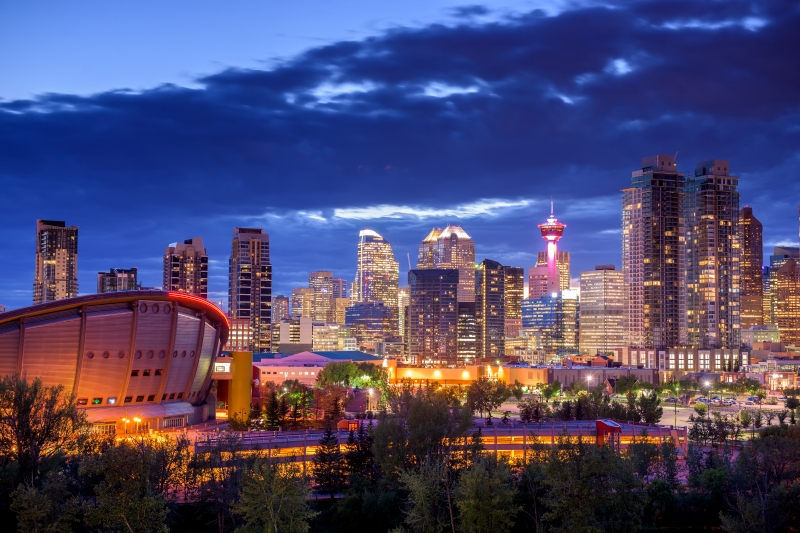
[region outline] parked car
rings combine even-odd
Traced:
[[[757,402],[759,401],[758,397],[752,396],[750,398],[749,396],[747,400],[751,402]]]
[[[677,398],[671,397],[664,400],[667,403],[675,403],[678,401]]]
[[[784,402],[786,402],[787,398],[786,396],[781,396],[777,398],[779,399],[777,400]]]
[[[746,402],[745,403],[746,406],[752,406],[756,404],[752,401],[748,401]]]

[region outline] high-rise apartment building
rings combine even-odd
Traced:
[[[398,327],[404,342],[408,342],[405,336],[405,317],[408,305],[410,304],[410,287],[398,287]]]
[[[78,296],[78,226],[67,226],[64,221],[37,220],[36,241],[36,264],[33,291],[33,304],[39,304]]]
[[[487,358],[496,358],[504,355],[505,321],[505,274],[504,267],[496,261],[486,259],[477,266],[475,291],[476,317],[478,328],[478,357]]]
[[[459,284],[458,295],[459,301],[468,302],[475,301],[475,251],[474,242],[471,238],[460,226],[449,225],[443,230],[434,228],[423,241],[419,248],[417,269],[459,269]]]
[[[763,298],[764,294],[763,265],[763,231],[762,224],[754,215],[751,207],[745,206],[740,210],[738,228],[738,238],[740,246],[740,305],[741,311],[740,318],[742,330],[763,325]]]
[[[777,303],[778,299],[777,282],[777,275],[779,270],[788,260],[793,259],[796,261],[800,260],[800,248],[796,247],[782,246],[777,246],[773,248],[773,253],[770,257],[770,264],[768,278],[768,290],[765,291],[765,298],[769,302],[765,309],[765,324],[777,325]]]
[[[314,293],[313,314],[312,316],[315,321],[322,322],[333,322],[335,313],[334,304],[334,292],[332,272],[326,271],[317,271],[309,273],[309,288],[313,289]]]
[[[524,268],[516,267],[504,266],[504,294],[505,302],[504,306],[505,310],[505,336],[513,338],[518,336],[522,325],[521,303],[524,297]]]
[[[547,294],[548,294],[549,282],[549,273],[547,264],[537,264],[533,267],[529,268],[528,281],[528,299],[538,298]]]
[[[350,327],[350,332],[357,340],[362,349],[374,352],[375,343],[384,341],[388,338],[396,335],[396,316],[393,308],[388,307],[381,301],[364,301],[360,302],[354,302],[346,309],[345,324]]]
[[[118,269],[112,268],[107,272],[99,272],[97,275],[97,293],[105,293],[123,291],[137,290],[139,286],[137,278],[137,267],[129,269]]]
[[[526,299],[522,301],[523,327],[526,335],[537,338],[538,347],[544,350],[546,355],[554,355],[558,357],[577,354],[579,350],[578,326],[579,322],[579,304],[577,291],[569,290],[550,294],[534,299]]]
[[[352,302],[382,302],[390,311],[392,317],[391,330],[396,337],[399,333],[398,322],[398,299],[399,265],[395,259],[390,243],[375,231],[367,229],[359,232],[358,255],[356,277],[351,296]]]
[[[478,355],[478,325],[476,315],[476,302],[458,302],[457,313],[457,359],[467,364],[471,363]]]
[[[683,228],[681,214],[682,197],[684,188],[684,174],[677,172],[674,156],[656,155],[642,159],[642,168],[632,172],[631,187],[623,189],[622,216],[622,267],[627,294],[627,313],[628,345],[635,348],[666,348],[680,345],[685,342],[685,300],[682,279],[682,242]]]
[[[293,288],[291,292],[291,316],[294,318],[305,317],[313,319],[314,313],[314,288]]]
[[[191,294],[208,299],[208,257],[201,236],[183,241],[170,244],[166,249],[163,261],[163,288],[167,291],[173,291]]]
[[[796,259],[788,259],[778,270],[776,276],[776,294],[777,298],[776,315],[776,320],[780,335],[780,339],[782,343],[796,346],[800,346],[800,268]]]
[[[740,316],[740,282],[739,205],[738,178],[730,175],[728,160],[709,160],[697,164],[694,177],[686,180],[683,201],[685,268],[687,346],[704,349],[717,348],[739,348],[741,343]]]
[[[333,291],[333,298],[348,298],[348,283],[346,280],[339,278],[332,278],[331,282]]]
[[[287,320],[291,318],[290,307],[290,299],[284,295],[280,294],[272,297],[272,312],[271,319],[272,323],[279,323],[283,320]]]
[[[624,348],[627,344],[625,321],[626,297],[623,272],[614,269],[614,265],[597,265],[593,271],[580,272],[580,311],[579,346],[581,354],[594,355],[598,353],[604,354],[612,350]]]
[[[231,255],[229,261],[229,279],[228,304],[229,316],[233,319],[249,320],[251,334],[252,350],[258,352],[270,350],[270,328],[272,321],[272,269],[270,258],[269,236],[261,228],[233,228]]]
[[[571,272],[570,267],[570,252],[558,250],[556,254],[556,268],[558,272],[558,290],[561,291],[570,289],[570,276]],[[537,261],[536,266],[548,267],[548,253],[541,251],[537,253]]]
[[[346,310],[351,304],[351,298],[334,298],[334,322],[341,325],[346,323]]]
[[[455,269],[420,269],[409,271],[408,276],[410,299],[408,310],[408,353],[411,360],[418,364],[456,361],[457,356],[457,297],[459,285],[459,271]]]

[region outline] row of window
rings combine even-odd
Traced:
[[[184,350],[179,353],[177,350],[172,353],[173,358],[177,358],[179,355],[184,358],[188,356],[194,359],[195,355],[195,351],[193,350],[188,351]],[[144,356],[144,352],[141,350],[137,350],[134,355],[135,359],[140,359]],[[155,350],[148,350],[145,355],[149,359],[153,359],[155,356]],[[164,359],[166,355],[166,350],[161,350],[158,354],[159,359]],[[95,352],[90,351],[85,354],[88,359],[93,359],[95,356]],[[101,354],[104,359],[108,359],[110,356],[110,351],[105,351]],[[126,353],[123,351],[119,351],[116,356],[121,359],[125,357]]]
[[[162,308],[158,303],[153,303],[148,306],[148,304],[143,302],[139,306],[139,312],[143,313],[147,313],[149,308],[152,313],[157,314]],[[167,304],[163,304],[163,313],[168,314],[172,311],[171,305]]]
[[[144,369],[142,370],[136,369],[131,371],[131,377],[137,377],[141,374],[142,377],[147,377],[151,376],[152,370],[150,369]],[[163,369],[155,369],[154,376],[161,376],[163,373]]]
[[[295,375],[296,373],[294,372],[282,372],[274,371],[276,372],[266,371],[262,371],[262,375],[266,374],[267,375]],[[309,373],[310,372],[297,372],[297,376],[298,375],[309,375]],[[315,372],[311,371],[310,375],[315,375]],[[223,371],[225,370],[221,370],[219,371]]]
[[[89,398],[78,398],[76,403],[80,406],[90,405],[102,405],[104,400],[101,396],[100,397],[92,398],[90,403]],[[178,393],[164,393],[162,396],[162,401],[173,400],[177,399],[181,401],[184,397],[183,391]],[[117,397],[110,397],[106,399],[106,405],[117,405]],[[140,403],[145,401],[145,395],[140,395],[135,397],[135,402]],[[124,403],[134,403],[134,396],[128,396],[124,398]],[[155,394],[147,395],[147,401],[150,402],[155,401]],[[197,396],[197,391],[190,393],[189,398]]]

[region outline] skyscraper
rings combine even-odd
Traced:
[[[382,302],[389,309],[394,320],[391,321],[391,330],[395,336],[399,333],[397,321],[398,317],[398,298],[399,264],[394,258],[390,243],[375,231],[367,229],[359,233],[357,272],[351,295],[352,302]]]
[[[312,317],[315,321],[322,322],[333,322],[335,313],[334,304],[334,292],[332,272],[326,271],[317,271],[309,273],[309,288],[313,289],[314,293],[313,313]]]
[[[407,308],[410,303],[410,287],[398,287],[398,327],[404,342],[408,341],[405,337],[405,316]]]
[[[552,354],[560,357],[577,354],[579,349],[578,327],[579,311],[577,291],[568,290],[555,293],[548,294],[536,299],[525,299],[522,303],[523,327],[526,335],[537,337],[539,346],[548,354]]]
[[[333,298],[348,298],[348,289],[347,291],[348,283],[346,280],[339,278],[332,278]]]
[[[548,274],[547,293],[553,293],[561,291],[562,277],[557,264],[558,256],[557,244],[563,234],[566,225],[557,221],[554,215],[554,210],[552,200],[551,202],[551,213],[546,222],[538,226],[541,232],[542,238],[546,240],[547,244],[547,249],[546,254],[547,260]],[[566,287],[569,288],[569,275],[566,276]]]
[[[396,316],[391,309],[381,301],[363,301],[361,302],[354,302],[347,308],[345,320],[347,326],[350,326],[351,333],[357,340],[362,349],[374,352],[375,343],[384,341],[391,336],[396,328]]]
[[[682,282],[682,267],[681,240],[683,232],[681,213],[684,176],[677,171],[674,156],[656,155],[642,159],[642,168],[632,172],[631,187],[623,189],[622,232],[622,264],[627,294],[627,313],[628,345],[635,348],[666,348],[681,345],[685,340],[685,300]]]
[[[249,320],[252,346],[253,351],[270,351],[270,328],[272,321],[272,269],[270,258],[269,236],[261,228],[233,228],[232,249],[229,261],[229,296],[228,300],[229,316],[233,319]]]
[[[741,328],[744,329],[763,325],[763,284],[763,249],[762,224],[754,215],[751,207],[746,206],[740,211],[738,227],[738,237],[740,245],[740,270]]]
[[[458,302],[457,313],[457,356],[459,360],[469,364],[478,356],[478,325],[476,317],[476,302]]]
[[[271,320],[273,324],[279,323],[283,320],[287,320],[291,318],[290,309],[290,299],[284,295],[280,294],[273,297],[272,300],[272,309]]]
[[[475,251],[474,242],[471,238],[460,226],[448,225],[444,230],[433,229],[423,241],[419,248],[417,269],[459,269],[459,286],[458,295],[459,301],[468,302],[475,301]]]
[[[504,355],[505,321],[505,272],[503,266],[495,261],[486,259],[476,267],[476,296],[475,300],[476,308],[476,320],[478,327],[478,357],[487,358],[494,358]]]
[[[454,269],[409,270],[408,277],[410,300],[408,311],[408,332],[409,356],[414,363],[453,361],[457,359],[457,298],[459,283],[459,271]]]
[[[558,250],[556,257],[556,266],[559,276],[559,290],[570,290],[570,252],[561,250]],[[540,251],[537,255],[537,266],[548,266],[548,256],[546,251],[544,252]]]
[[[303,288],[293,288],[291,292],[291,316],[294,318],[307,317],[313,319],[314,313],[314,289],[302,287]]]
[[[800,267],[795,259],[788,259],[778,270],[776,277],[776,291],[777,295],[776,318],[777,324],[780,331],[780,339],[782,343],[800,346]]]
[[[738,178],[731,176],[729,172],[729,162],[725,160],[709,160],[697,164],[694,177],[686,180],[683,207],[685,226],[684,238],[687,333],[687,344],[691,347],[704,349],[713,348],[737,348],[741,345],[740,314],[740,247],[738,234],[739,206]]]
[[[39,304],[78,296],[78,227],[74,226],[69,227],[62,221],[37,220],[36,249],[36,265],[33,292],[33,304]]]
[[[137,290],[139,287],[137,277],[137,267],[129,269],[118,269],[112,268],[107,272],[99,272],[97,276],[97,293],[105,293],[122,291]]]
[[[505,302],[504,306],[505,310],[505,336],[513,338],[518,337],[522,324],[521,303],[524,296],[524,269],[520,267],[516,267],[504,266],[504,294]]]
[[[765,314],[764,319],[766,324],[777,325],[778,297],[778,291],[777,287],[778,281],[778,271],[788,260],[793,259],[800,262],[800,248],[796,247],[782,246],[777,246],[773,248],[773,253],[770,257],[770,263],[768,277],[765,284],[768,288],[765,292]]]
[[[186,240],[182,243],[172,243],[166,249],[163,261],[163,290],[181,292],[191,294],[204,298],[208,298],[208,258],[201,236]]]
[[[335,298],[334,301],[334,322],[338,324],[346,324],[346,309],[350,306],[351,302],[350,298]]]
[[[548,294],[549,284],[549,273],[547,263],[543,264],[537,264],[529,269],[528,282],[528,298],[531,299],[540,297]]]
[[[579,341],[580,353],[592,355],[626,347],[625,310],[626,306],[623,273],[614,269],[614,265],[599,265],[592,271],[580,272],[580,322]]]

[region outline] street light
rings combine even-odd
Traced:
[[[130,421],[130,419],[123,417],[121,420],[124,422],[125,426],[125,434],[129,433],[128,432],[128,424]]]
[[[133,420],[136,424],[136,432],[138,433],[140,430],[140,424],[142,420],[138,417],[134,417]]]
[[[674,427],[677,427],[677,410],[678,396],[677,398],[678,392],[678,386],[676,386],[675,388],[675,392],[674,413]]]

